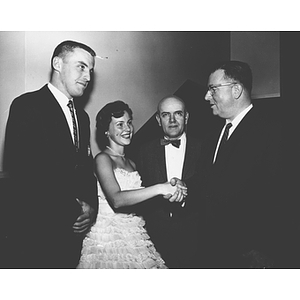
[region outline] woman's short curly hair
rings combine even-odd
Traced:
[[[98,145],[101,150],[104,150],[107,145],[109,144],[107,135],[105,134],[108,129],[109,129],[109,125],[112,119],[112,117],[119,118],[123,116],[126,111],[129,115],[131,119],[133,114],[129,106],[124,102],[120,100],[116,100],[118,101],[111,102],[105,105],[98,113],[96,117],[96,140]]]

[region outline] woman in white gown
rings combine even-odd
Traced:
[[[120,269],[125,268],[166,268],[164,262],[151,241],[144,227],[144,221],[141,217],[131,214],[117,212],[119,208],[132,205],[146,200],[158,195],[177,194],[176,201],[181,201],[185,195],[185,190],[172,185],[168,182],[145,188],[141,188],[141,178],[136,170],[134,162],[126,157],[124,153],[124,147],[130,144],[133,133],[132,112],[128,105],[121,101],[115,101],[104,106],[99,112],[96,118],[96,125],[97,131],[96,135],[98,144],[102,152],[95,157],[95,172],[98,179],[98,187],[99,209],[96,222],[87,235],[83,242],[82,253],[78,268]]]

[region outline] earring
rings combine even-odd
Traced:
[[[109,135],[108,130],[107,132],[106,130],[105,134],[108,138]]]

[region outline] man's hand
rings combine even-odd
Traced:
[[[177,188],[176,192],[172,195],[171,196],[169,195],[164,196],[164,198],[169,200],[171,202],[182,202],[187,195],[187,188],[185,183],[179,179],[175,177],[170,180],[170,184],[173,186],[177,185],[176,186]]]
[[[81,201],[77,199],[78,203],[82,206],[82,213],[77,219],[73,226],[74,233],[84,233],[89,230],[91,226],[92,226],[95,220],[95,211],[90,205],[83,201]]]

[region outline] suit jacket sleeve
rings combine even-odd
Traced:
[[[32,226],[38,223],[43,224],[44,228],[53,224],[54,219],[58,227],[64,224],[71,226],[80,214],[81,208],[75,200],[77,189],[86,202],[95,205],[97,195],[92,170],[92,157],[87,156],[87,146],[89,139],[89,124],[87,115],[83,120],[83,131],[81,137],[83,138],[84,150],[78,163],[70,131],[64,115],[58,103],[48,88],[45,86],[39,90],[24,94],[17,98],[12,102],[6,129],[5,154],[5,168],[14,180],[16,194],[15,199],[20,215],[15,218],[21,221],[26,215],[35,217]],[[80,172],[81,176],[76,176],[76,165],[84,165],[84,172]],[[29,222],[29,216],[25,222]]]

